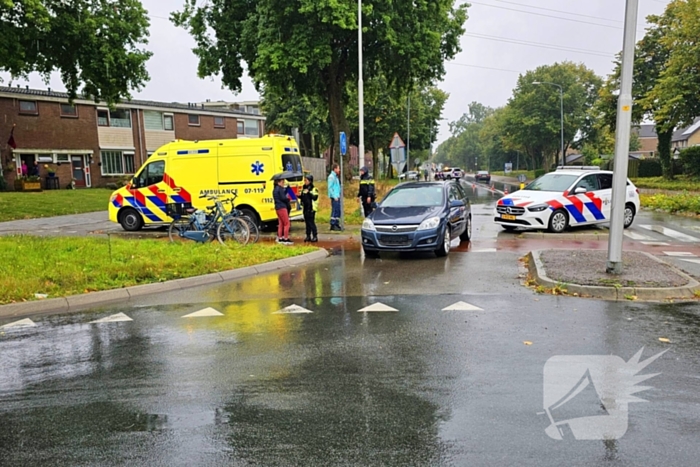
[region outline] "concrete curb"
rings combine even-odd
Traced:
[[[291,258],[279,260],[264,264],[193,277],[173,280],[165,282],[141,285],[52,299],[9,304],[0,306],[0,318],[16,318],[52,312],[70,312],[92,306],[127,300],[146,295],[219,283],[241,279],[282,269],[294,267],[327,258],[330,254],[324,249],[320,249],[314,252]]]
[[[691,277],[658,258],[646,252],[641,252],[656,261],[671,267],[674,272],[688,281],[686,285],[678,287],[657,288],[645,287],[622,287],[590,286],[568,283],[563,286],[569,294],[578,294],[579,296],[597,298],[608,300],[627,300],[625,296],[636,296],[639,301],[658,301],[681,298],[687,299],[696,297],[695,291],[700,289],[700,283]],[[553,280],[546,275],[545,267],[540,257],[543,250],[536,250],[528,253],[528,269],[531,276],[539,285],[551,288],[562,285],[561,283]]]

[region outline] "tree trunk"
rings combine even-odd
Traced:
[[[662,176],[670,181],[674,177],[671,156],[671,142],[673,134],[673,130],[663,130],[659,124],[656,128],[658,139],[658,144],[657,149],[659,153],[659,157],[662,168]]]
[[[378,148],[375,146],[373,146],[372,151],[372,157],[373,173],[373,177],[376,181],[379,177],[379,165]]]
[[[335,150],[335,155],[334,160],[341,160],[340,155],[340,132],[345,132],[348,142],[348,150],[346,156],[342,157],[343,171],[344,177],[346,181],[353,179],[349,164],[350,154],[349,142],[350,132],[345,113],[345,106],[343,89],[344,83],[344,73],[341,65],[337,63],[332,63],[329,68],[326,77],[326,82],[329,107],[329,112],[333,133],[333,138]]]

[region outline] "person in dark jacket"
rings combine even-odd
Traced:
[[[273,194],[274,205],[278,219],[278,234],[277,243],[290,245],[294,243],[289,238],[290,223],[289,214],[291,207],[291,203],[287,195],[285,185],[285,179],[278,179],[275,183]]]
[[[371,176],[369,175],[367,167],[362,167],[360,170],[360,184],[358,196],[359,200],[361,201],[365,217],[372,213],[374,206],[376,196],[375,191],[375,183]]]
[[[306,227],[306,235],[305,242],[318,242],[317,233],[317,228],[315,222],[315,216],[318,209],[318,200],[319,196],[318,189],[313,185],[314,180],[313,175],[307,174],[304,179],[304,185],[301,196],[301,201],[303,208],[303,214]]]

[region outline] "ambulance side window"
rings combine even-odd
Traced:
[[[156,161],[148,164],[141,172],[138,177],[137,182],[137,188],[139,188],[157,184],[158,183],[162,182],[164,174],[165,165],[165,161]]]
[[[299,155],[295,154],[282,154],[282,167],[284,171],[289,171],[299,173],[298,177],[287,179],[290,181],[302,181],[303,177],[302,172],[302,168],[301,159]]]

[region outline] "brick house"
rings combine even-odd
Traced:
[[[9,135],[12,134],[16,148],[4,143],[0,150],[0,164],[3,176],[11,189],[15,179],[22,174],[22,163],[26,164],[31,175],[31,167],[38,163],[43,187],[49,180],[49,169],[54,170],[61,188],[66,187],[73,179],[76,187],[98,187],[121,180],[135,173],[154,151],[165,143],[178,139],[197,140],[262,136],[264,129],[264,116],[239,110],[206,108],[200,105],[133,100],[120,103],[113,108],[84,98],[77,98],[73,103],[69,103],[67,94],[48,90],[36,90],[25,88],[0,87],[0,137],[9,143]]]

